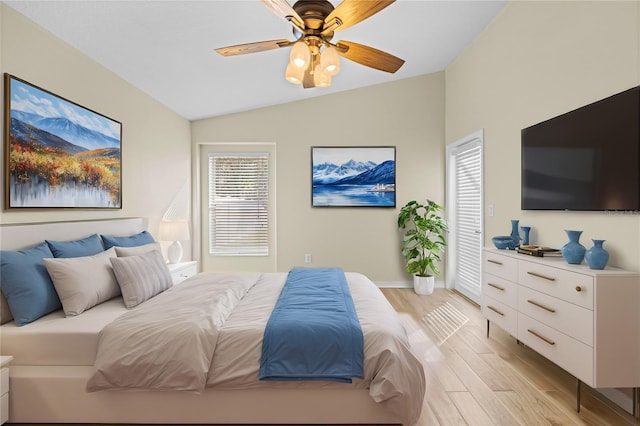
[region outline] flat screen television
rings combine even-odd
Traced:
[[[640,211],[640,86],[638,86],[521,130],[521,209],[526,210],[624,211]]]

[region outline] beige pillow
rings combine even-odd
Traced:
[[[116,249],[112,248],[92,256],[69,258],[47,258],[43,259],[61,302],[66,316],[75,316],[96,305],[106,301],[120,294],[120,290],[111,266],[109,259],[116,257]]]
[[[116,253],[118,257],[132,256],[144,254],[150,251],[155,250],[161,252],[161,247],[159,243],[155,242],[139,246],[127,247],[115,247]]]
[[[147,253],[136,256],[118,257],[110,259],[112,266],[123,296],[124,303],[127,308],[132,308],[169,288],[173,285],[171,274],[161,252],[154,250]]]

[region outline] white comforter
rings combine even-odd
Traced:
[[[367,388],[375,401],[386,405],[406,425],[414,424],[419,418],[425,391],[424,368],[413,354],[397,314],[376,286],[362,274],[350,273],[346,275],[364,335],[364,379],[349,384],[332,382],[264,382],[258,380],[262,340],[265,326],[286,279],[287,273],[240,274],[201,273],[144,303],[125,314],[103,329],[100,336],[94,374],[87,386],[88,391],[121,388],[203,391],[206,386],[234,389],[262,387],[350,387]]]

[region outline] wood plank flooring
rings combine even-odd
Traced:
[[[427,381],[427,392],[419,426],[458,425],[482,426],[489,425],[557,426],[564,425],[623,426],[640,425],[639,421],[587,387],[583,386],[581,412],[576,413],[576,379],[538,354],[521,344],[496,326],[491,328],[490,339],[486,338],[486,321],[481,315],[479,307],[453,291],[437,288],[431,296],[419,296],[411,289],[389,289],[382,290],[389,301],[400,314],[411,341],[424,364]]]
[[[383,293],[401,316],[417,354],[422,357],[427,379],[427,394],[420,421],[420,425],[521,425],[525,426],[562,425],[640,425],[639,421],[587,386],[582,385],[581,412],[575,412],[577,379],[522,344],[496,326],[490,327],[490,338],[486,338],[486,321],[481,314],[479,307],[457,293],[449,290],[437,289],[429,296],[419,296],[410,289],[382,289]]]

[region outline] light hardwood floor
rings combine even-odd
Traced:
[[[401,316],[417,353],[422,357],[427,379],[427,394],[421,418],[421,425],[625,425],[640,425],[640,422],[586,386],[582,385],[581,412],[575,412],[577,379],[522,344],[496,326],[490,328],[490,338],[486,338],[486,321],[481,314],[479,307],[457,293],[449,290],[437,289],[429,296],[419,296],[410,289],[383,289],[384,294]]]
[[[479,307],[453,291],[437,288],[431,296],[419,296],[410,289],[383,289],[384,294],[401,316],[417,354],[422,358],[427,379],[427,393],[419,426],[482,425],[521,425],[525,426],[564,425],[640,425],[639,421],[587,387],[583,386],[581,412],[576,413],[576,379],[514,339],[496,326],[490,329],[490,339],[486,338],[486,321],[481,315]]]

